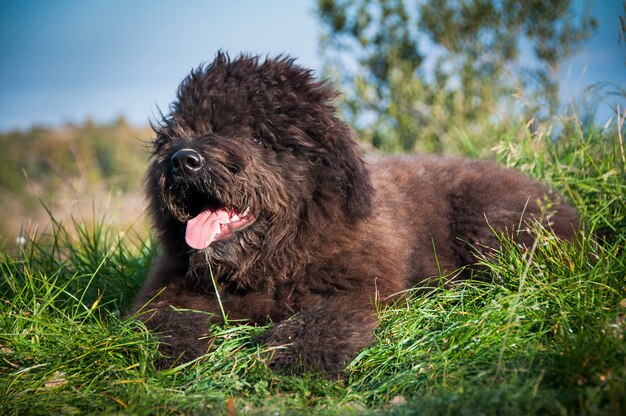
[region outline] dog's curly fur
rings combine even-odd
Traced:
[[[208,324],[223,322],[213,278],[228,319],[261,324],[273,323],[262,340],[270,346],[285,346],[275,350],[269,365],[278,370],[315,370],[332,374],[340,372],[359,350],[371,343],[377,323],[375,303],[395,300],[402,291],[475,262],[477,253],[499,248],[496,232],[505,232],[523,244],[531,245],[533,235],[523,231],[529,221],[539,220],[560,238],[572,239],[578,224],[576,212],[544,187],[516,171],[503,169],[489,162],[414,156],[363,159],[349,127],[336,116],[333,102],[337,94],[324,82],[315,81],[313,74],[284,56],[275,59],[241,56],[233,60],[220,52],[212,63],[194,70],[181,84],[170,112],[155,128],[154,156],[145,181],[150,215],[155,228],[161,252],[133,309],[150,328],[161,335],[162,367],[203,355],[209,346]],[[249,212],[253,222],[203,249],[192,249],[185,241],[186,223],[206,208]],[[199,155],[200,168],[181,173],[171,156],[183,149],[190,149]],[[541,201],[550,200],[550,215],[544,215]]]

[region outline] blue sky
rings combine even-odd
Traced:
[[[319,70],[321,66],[318,48],[319,31],[313,11],[315,1],[285,0],[174,1],[154,0],[111,0],[107,1],[51,0],[0,0],[0,130],[29,127],[34,124],[56,125],[68,122],[78,122],[89,116],[98,121],[110,121],[123,114],[134,124],[143,125],[156,113],[157,106],[166,110],[181,79],[199,63],[209,61],[220,48],[235,54],[241,51],[273,55],[287,53],[298,58],[299,64]],[[563,66],[564,93],[575,98],[585,86],[597,82],[610,82],[623,86],[626,79],[624,58],[617,44],[618,15],[622,12],[622,0],[595,0],[594,13],[600,22],[600,29],[579,54]]]

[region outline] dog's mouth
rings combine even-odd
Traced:
[[[230,208],[205,208],[197,215],[187,221],[185,239],[188,245],[194,249],[201,250],[206,248],[216,241],[223,240],[233,236],[238,231],[242,230],[250,225],[254,222],[255,218],[250,212],[250,208],[246,208],[243,212],[238,212],[234,209]]]

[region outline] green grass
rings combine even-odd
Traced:
[[[507,242],[495,258],[481,260],[493,275],[493,282],[469,281],[423,296],[411,292],[408,301],[380,311],[381,323],[375,343],[353,360],[346,380],[332,381],[310,374],[299,377],[277,375],[266,368],[267,350],[249,341],[264,328],[236,326],[212,328],[216,336],[212,353],[190,364],[166,371],[157,371],[151,363],[158,354],[154,339],[138,321],[121,319],[148,269],[155,250],[151,241],[142,241],[131,232],[119,233],[99,221],[88,230],[77,222],[66,227],[57,223],[51,236],[42,236],[27,244],[18,255],[0,254],[0,412],[5,414],[108,413],[153,414],[210,414],[236,411],[263,414],[349,414],[376,413],[441,415],[474,414],[626,414],[626,404],[626,192],[623,143],[616,125],[586,129],[569,122],[557,141],[540,134],[531,135],[523,128],[503,138],[496,151],[500,163],[518,168],[553,185],[579,208],[587,228],[579,243],[567,244],[541,232],[532,249],[524,250]],[[592,236],[601,231],[607,236],[602,242]]]

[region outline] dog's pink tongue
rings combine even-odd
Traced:
[[[187,222],[186,233],[185,239],[189,246],[196,249],[203,249],[209,246],[216,238],[220,233],[220,226],[229,222],[230,220],[230,216],[228,212],[224,210],[220,210],[214,211],[206,210]]]

